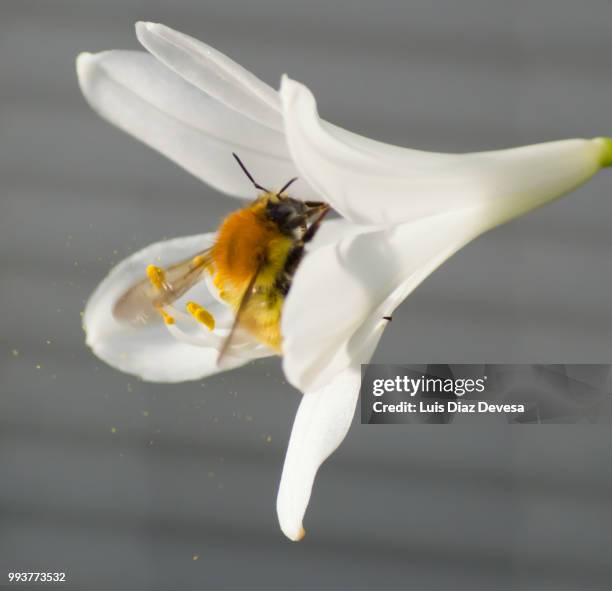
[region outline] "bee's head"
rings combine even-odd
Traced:
[[[267,218],[277,224],[281,232],[288,234],[292,234],[296,229],[300,228],[305,229],[310,218],[321,210],[326,205],[322,202],[302,201],[292,198],[282,194],[268,193],[265,197],[267,200],[265,210]]]
[[[266,217],[277,224],[281,229],[296,223],[298,227],[300,224],[299,220],[303,219],[306,212],[306,208],[303,202],[284,195],[279,195],[272,193],[267,195],[266,210]]]
[[[255,188],[263,192],[255,201],[258,211],[264,211],[267,219],[275,223],[283,234],[294,234],[295,230],[300,229],[305,231],[310,218],[324,209],[329,209],[328,205],[322,202],[302,201],[288,197],[285,192],[297,179],[297,177],[291,179],[277,192],[273,192],[256,182],[236,153],[231,153]]]

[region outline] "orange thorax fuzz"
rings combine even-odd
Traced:
[[[221,224],[212,252],[214,283],[219,291],[220,297],[236,311],[240,304],[251,281],[255,278],[250,298],[245,309],[241,311],[240,325],[278,353],[281,347],[280,318],[285,295],[277,289],[277,279],[283,271],[287,257],[293,245],[293,238],[282,233],[278,225],[266,215],[267,198],[263,198],[251,205],[229,215]]]
[[[212,249],[212,256],[218,280],[223,284],[230,283],[236,288],[246,287],[251,278],[258,270],[260,261],[265,257],[269,242],[278,234],[275,224],[267,219],[264,214],[264,208],[247,207],[232,213],[225,218],[218,231],[217,238]]]

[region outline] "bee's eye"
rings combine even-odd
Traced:
[[[286,225],[292,221],[297,217],[301,217],[305,211],[302,202],[286,197],[288,198],[281,198],[281,200],[275,203],[271,201],[268,202],[267,207],[267,215],[280,226]]]

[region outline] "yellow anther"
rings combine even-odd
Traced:
[[[189,301],[186,305],[187,311],[200,323],[205,325],[209,330],[213,330],[215,326],[215,322],[214,318],[205,308],[193,301]]]
[[[174,324],[175,322],[174,318],[168,313],[164,310],[163,309],[159,309],[159,311],[162,316],[165,323],[165,324],[170,325]]]
[[[153,265],[148,265],[146,269],[146,273],[149,280],[154,287],[160,291],[165,289],[165,271],[160,267]]]

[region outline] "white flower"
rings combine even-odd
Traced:
[[[302,522],[317,469],[343,439],[352,421],[360,383],[360,364],[369,361],[390,315],[409,293],[452,254],[481,233],[563,195],[585,182],[602,167],[612,165],[612,140],[603,138],[566,140],[507,150],[460,155],[436,154],[392,146],[361,137],[319,119],[313,95],[304,86],[285,77],[279,93],[222,54],[196,40],[161,25],[138,22],[136,35],[150,53],[119,51],[79,55],[77,66],[81,88],[93,108],[113,123],[153,147],[207,183],[228,194],[253,199],[253,187],[237,169],[231,153],[239,152],[262,185],[274,187],[294,176],[300,177],[290,190],[295,197],[328,201],[345,219],[326,222],[300,265],[282,312],[283,366],[289,381],[304,393],[291,434],[277,501],[278,516],[283,533],[295,541],[303,536]],[[175,326],[153,325],[137,328],[119,323],[112,313],[118,297],[142,276],[148,263],[167,266],[209,246],[214,237],[213,233],[154,244],[119,264],[96,290],[87,305],[84,320],[89,347],[109,364],[149,380],[173,382],[200,378],[220,370],[215,363],[218,347],[232,319],[209,284],[198,284],[194,298],[213,312],[218,324],[212,334],[182,316]],[[230,351],[230,367],[271,352],[248,341]]]

